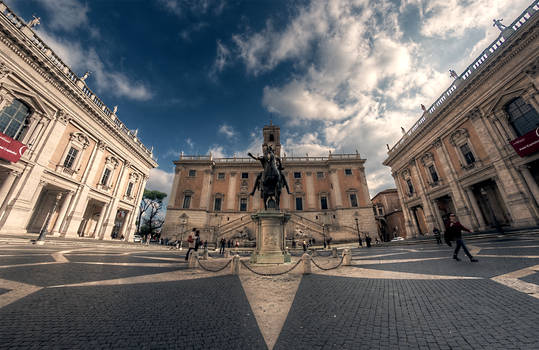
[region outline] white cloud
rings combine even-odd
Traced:
[[[426,3],[426,8],[424,14],[425,20],[422,26],[421,33],[426,36],[433,36],[445,38],[450,37],[463,37],[466,30],[474,28],[480,28],[484,29],[491,26],[494,18],[499,19],[501,15],[505,20],[506,26],[530,4],[530,0],[470,0],[465,2],[457,0],[434,0]]]
[[[187,138],[185,141],[188,146],[192,149],[193,149],[195,144],[194,143],[190,138]]]
[[[168,194],[169,196],[171,190],[174,176],[174,172],[167,172],[159,168],[155,168],[150,170],[149,178],[145,189],[153,190],[157,190]]]
[[[198,15],[202,15],[210,13],[214,15],[220,15],[223,11],[226,5],[225,0],[199,0],[195,1],[189,0],[159,0],[159,2],[164,9],[174,15],[179,17],[183,17],[189,14]]]
[[[287,25],[277,28],[269,19],[262,30],[234,35],[232,39],[236,46],[237,59],[243,62],[248,72],[255,75],[271,71],[281,64],[291,66],[290,78],[264,87],[262,104],[269,112],[277,114],[285,120],[290,128],[301,124],[301,136],[293,134],[286,138],[283,147],[287,153],[317,155],[325,155],[328,151],[352,153],[357,149],[367,161],[366,168],[371,194],[395,185],[389,171],[382,163],[387,156],[386,144],[392,145],[401,137],[400,126],[409,129],[422,113],[420,105],[430,106],[451,83],[447,69],[461,66],[460,60],[467,60],[467,64],[499,34],[491,27],[493,18],[505,17],[507,26],[528,4],[525,0],[504,0],[470,0],[465,2],[454,0],[406,0],[397,6],[388,1],[349,0],[336,0],[329,2],[317,1],[298,7]],[[440,42],[436,45],[423,45],[419,36],[414,42],[408,37],[404,38],[398,15],[408,6],[416,6],[419,10],[419,33],[425,36],[436,37]],[[472,28],[485,31],[485,38],[469,51],[455,52],[452,67],[445,67],[438,62],[451,62],[451,58],[445,57],[439,47],[455,40],[466,40],[463,36]]]
[[[223,146],[215,145],[209,148],[208,153],[209,154],[210,154],[215,158],[223,158],[227,157],[227,155],[224,150]]]
[[[92,88],[91,84],[95,82],[97,88],[97,92],[106,92],[118,97],[125,97],[130,99],[143,101],[151,99],[153,95],[152,91],[143,82],[132,79],[124,73],[116,71],[111,68],[112,64],[106,64],[93,47],[83,48],[80,42],[74,41],[68,41],[47,32],[42,29],[37,29],[38,34],[49,47],[74,70],[82,73],[86,71],[91,71],[93,75],[85,82]]]
[[[235,136],[236,136],[237,133],[236,132],[232,126],[225,124],[223,124],[219,127],[218,132],[219,133],[224,135],[228,138],[231,138]]]
[[[83,4],[76,0],[37,0],[46,9],[50,16],[48,22],[41,24],[45,27],[49,27],[53,29],[59,29],[69,31],[80,27],[84,27],[88,25],[88,13],[89,11],[88,4]]]

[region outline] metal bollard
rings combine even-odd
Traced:
[[[332,256],[333,258],[337,258],[338,254],[337,252],[337,248],[335,247],[333,247],[332,250]]]
[[[309,254],[305,253],[304,253],[302,257],[303,264],[304,270],[303,274],[311,274],[311,257]]]
[[[204,249],[203,254],[202,260],[208,260],[209,255],[208,250],[209,249]]]
[[[240,256],[236,254],[233,258],[231,266],[232,271],[230,272],[234,275],[239,275],[240,269]]]
[[[229,250],[225,250],[224,254],[224,258],[229,258],[230,257],[230,253]]]
[[[349,248],[345,248],[343,252],[343,265],[346,266],[350,266],[351,264],[351,252]]]
[[[198,252],[194,251],[193,250],[190,254],[188,261],[188,267],[193,269],[197,267],[196,266],[198,256]]]

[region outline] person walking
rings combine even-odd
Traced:
[[[433,233],[436,239],[437,244],[440,245],[442,244],[441,235],[441,233],[439,229],[435,227],[433,230]]]
[[[305,240],[303,240],[302,247],[303,247],[303,251],[306,252],[307,248],[307,244]]]
[[[189,235],[188,240],[187,238],[188,244],[188,250],[186,254],[185,259],[187,261],[189,257],[190,252],[195,249],[195,241],[192,235]]]
[[[224,254],[225,250],[226,241],[225,238],[222,238],[220,242],[220,252],[218,253],[223,254]]]
[[[370,248],[371,246],[371,240],[372,240],[368,234],[365,238],[365,240],[367,248]]]
[[[362,242],[363,244],[362,239],[360,235],[358,238],[358,241],[359,247],[362,247]]]
[[[453,259],[460,261],[458,254],[461,247],[466,255],[467,255],[471,262],[478,262],[478,260],[474,258],[468,250],[462,238],[462,230],[469,232],[471,231],[458,222],[455,214],[451,213],[449,216],[449,221],[446,227],[446,235],[448,235],[450,240],[456,240],[456,245],[453,256]]]
[[[195,241],[194,250],[197,251],[201,244],[200,236],[200,232],[201,231],[197,230],[195,232]]]

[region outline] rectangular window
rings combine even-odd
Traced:
[[[225,173],[218,173],[218,180],[224,180],[225,178]]]
[[[111,170],[109,168],[105,168],[101,181],[101,185],[107,186],[111,172]]]
[[[221,207],[222,199],[221,197],[216,197],[214,203],[214,211],[221,211]]]
[[[373,206],[373,212],[376,217],[377,214],[377,210],[376,206]]]
[[[430,165],[428,168],[432,179],[435,183],[439,181],[438,175],[435,168],[434,169],[434,165]]]
[[[303,210],[303,206],[302,199],[301,197],[298,197],[295,199],[296,203],[296,210],[300,211]]]
[[[406,182],[409,190],[409,194],[413,194],[414,192],[414,188],[412,183],[410,179],[407,179]]]
[[[323,210],[328,209],[327,198],[326,196],[322,196],[321,199],[321,209]]]
[[[247,211],[247,198],[240,198],[240,211]]]
[[[195,177],[196,175],[196,170],[190,169],[192,170],[189,170],[188,176],[191,177]]]
[[[352,175],[352,169],[345,169],[345,175]]]
[[[475,162],[475,158],[468,144],[466,143],[459,147],[465,160],[467,165],[473,164]]]
[[[75,148],[71,147],[64,161],[64,165],[63,163],[64,168],[66,168],[71,169],[77,156],[78,152],[79,151]]]
[[[184,196],[183,207],[184,209],[188,209],[190,207],[191,195],[186,195]]]
[[[241,177],[243,179],[248,179],[249,175],[248,177],[249,174],[246,172],[242,172]]]
[[[351,193],[350,195],[350,199],[351,207],[358,207],[357,197],[355,193]]]
[[[301,178],[301,172],[294,172],[294,178]]]
[[[129,182],[128,185],[126,193],[127,198],[128,197],[130,197],[132,192],[133,187],[133,183],[131,182]]]
[[[317,172],[317,178],[324,178],[324,173],[322,172]]]

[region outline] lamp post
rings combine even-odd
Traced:
[[[358,218],[356,216],[355,220],[357,233],[358,235],[358,246],[360,249],[361,245],[361,238],[359,228]]]

